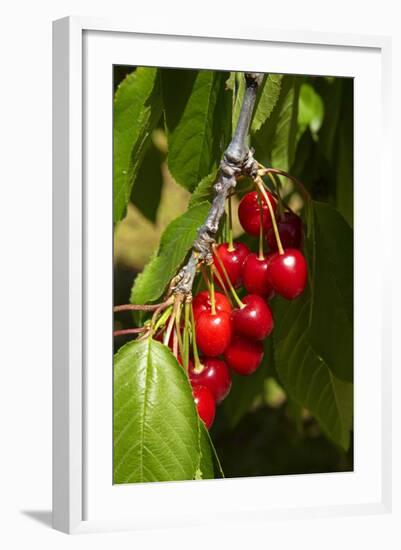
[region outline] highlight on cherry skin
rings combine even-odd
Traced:
[[[214,314],[210,311],[204,311],[199,314],[195,320],[196,341],[199,351],[205,355],[211,357],[216,357],[222,354],[228,346],[231,339],[232,330],[230,316],[226,311],[217,311]]]
[[[208,387],[212,393],[217,403],[222,402],[227,396],[231,388],[231,378],[228,366],[223,360],[215,358],[202,358],[198,369],[191,360],[189,366],[189,377],[192,385],[202,385]]]
[[[258,191],[253,191],[246,194],[242,199],[239,205],[238,214],[240,222],[243,228],[248,235],[259,236],[260,228],[261,215],[259,201],[262,206],[263,228],[266,232],[272,225],[272,220],[268,206],[264,197],[259,197]],[[273,210],[276,211],[277,205],[277,201],[273,195],[269,192],[266,192],[270,200]]]
[[[299,296],[305,289],[307,282],[307,264],[304,256],[298,249],[286,249],[283,254],[275,253],[270,261],[268,275],[270,284],[277,293],[287,299],[291,300]]]

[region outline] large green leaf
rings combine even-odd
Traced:
[[[315,350],[322,358],[338,378],[349,382],[353,380],[353,235],[351,229],[336,209],[327,204],[314,202],[313,206],[314,214],[314,240],[313,281],[314,279],[310,340]]]
[[[265,124],[272,114],[275,106],[280,96],[281,87],[283,75],[279,74],[269,74],[264,77],[257,99],[251,127],[251,132],[254,133],[258,131]]]
[[[150,222],[155,222],[157,212],[160,201],[163,184],[162,165],[163,155],[159,149],[151,142],[146,151],[137,175],[134,182],[131,194],[131,201]]]
[[[292,400],[310,410],[317,419],[325,433],[336,443],[344,449],[348,449],[352,424],[353,402],[353,385],[336,377],[325,361],[315,349],[311,342],[309,325],[310,307],[310,295],[307,289],[302,296],[295,300],[288,302],[281,298],[276,298],[274,303],[275,325],[274,336],[275,366],[282,385]]]
[[[206,218],[210,205],[207,201],[188,209],[185,213],[171,222],[165,230],[161,238],[158,254],[154,255],[141,274],[137,275],[131,294],[131,303],[142,304],[158,299],[162,294],[170,281],[185,258],[195,239],[198,230]]]
[[[183,370],[167,347],[151,339],[127,343],[114,357],[114,483],[186,480],[213,477],[213,466],[208,443],[197,414],[189,382]]]
[[[297,122],[299,87],[299,79],[292,76],[284,76],[281,83],[280,95],[269,117],[256,133],[254,133],[252,138],[256,149],[256,158],[262,162],[269,164],[273,167],[288,171],[291,166],[295,156],[295,152],[297,137]]]
[[[162,69],[162,81],[166,123],[168,138],[168,164],[170,172],[177,182],[188,190],[192,191],[201,179],[208,175],[219,163],[230,138],[231,130],[230,116],[231,104],[231,94],[225,89],[225,81],[228,75],[219,71],[186,71],[171,69]]]
[[[139,67],[125,78],[119,86],[114,96],[114,126],[113,133],[114,141],[113,164],[114,200],[113,218],[115,223],[121,220],[125,215],[133,183],[149,142],[150,133],[158,122],[162,111],[161,90],[159,74],[157,69]]]

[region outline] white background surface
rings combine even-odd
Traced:
[[[400,528],[390,516],[374,516],[367,518],[318,519],[292,522],[274,521],[259,525],[239,525],[199,530],[193,529],[90,535],[71,537],[52,531],[45,523],[50,523],[51,489],[50,485],[51,457],[51,350],[50,319],[51,225],[51,20],[70,14],[123,17],[150,21],[156,16],[168,26],[169,17],[194,18],[198,27],[204,22],[206,33],[210,19],[228,26],[231,19],[237,28],[248,15],[250,25],[254,6],[258,26],[305,30],[358,33],[393,34],[394,71],[401,66],[400,16],[396,10],[397,3],[384,0],[376,4],[344,0],[327,3],[308,0],[277,2],[274,6],[267,2],[203,1],[192,5],[172,0],[140,4],[115,0],[111,2],[85,0],[24,2],[16,0],[2,10],[0,110],[1,145],[1,188],[0,215],[2,246],[1,283],[1,349],[0,416],[1,420],[0,475],[0,545],[7,549],[30,547],[47,548],[84,548],[91,544],[100,549],[118,545],[122,548],[219,548],[248,548],[253,546],[275,548],[351,548],[357,545],[366,548],[384,547],[391,550],[400,546]],[[397,311],[401,306],[399,291],[394,287],[394,364],[393,386],[400,388],[400,354],[395,348],[400,327]],[[396,468],[401,462],[399,434],[394,443],[394,511],[400,519],[400,477]],[[394,74],[393,98],[401,97],[400,75]],[[393,210],[397,221],[396,209],[400,198],[398,177],[395,181]],[[399,104],[394,100],[394,127],[401,124]],[[394,160],[399,158],[400,140],[394,131]],[[401,412],[396,391],[394,402],[394,425]],[[394,260],[393,281],[401,280],[399,262]],[[400,251],[398,226],[394,226],[394,251]],[[380,251],[375,250],[373,261],[380,261]]]

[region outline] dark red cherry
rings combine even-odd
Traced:
[[[214,314],[209,311],[204,311],[195,319],[196,335],[196,339],[199,350],[205,355],[210,357],[214,357],[222,354],[227,347],[231,339],[232,332],[231,325],[230,314],[224,311],[218,311]]]
[[[272,258],[269,264],[269,281],[276,292],[287,299],[293,299],[300,295],[305,288],[307,281],[307,264],[304,256],[298,249],[286,249],[283,254],[275,253]]]
[[[245,338],[236,334],[224,354],[225,359],[229,367],[239,374],[244,375],[249,375],[256,371],[262,361],[264,352],[263,343]]]
[[[233,250],[229,250],[229,243],[223,243],[217,246],[217,250],[218,258],[214,255],[214,263],[224,283],[226,284],[226,278],[220,264],[219,259],[223,264],[230,280],[233,286],[237,287],[241,285],[241,271],[242,265],[245,259],[250,252],[249,248],[245,245],[239,242],[233,242]]]
[[[271,258],[268,256],[263,259],[259,259],[258,254],[252,253],[247,256],[242,267],[242,281],[244,286],[248,293],[262,296],[268,299],[273,298],[274,292],[268,278],[268,265]]]
[[[212,425],[214,420],[215,414],[215,401],[212,393],[207,387],[195,385],[192,389],[195,403],[199,416],[205,424],[208,430]]]
[[[292,212],[286,210],[281,216],[277,217],[277,224],[282,245],[284,249],[290,248],[301,249],[303,242],[303,231],[301,218]],[[277,244],[273,228],[271,227],[267,232],[267,240],[270,251],[277,251]]]
[[[201,312],[206,311],[211,311],[211,306],[210,295],[209,291],[205,290],[197,294],[194,298],[192,302],[194,317],[197,318]],[[223,294],[215,291],[215,307],[216,311],[225,311],[230,314],[232,308],[228,298]]]
[[[224,361],[214,358],[201,358],[201,370],[197,370],[193,363],[189,365],[189,377],[192,385],[201,385],[210,389],[217,403],[220,403],[229,393],[231,386],[231,379],[228,367]]]
[[[258,236],[260,229],[260,210],[258,194],[255,190],[245,195],[240,202],[238,210],[238,214],[240,222],[244,230],[251,235]],[[272,225],[271,215],[265,199],[262,195],[260,199],[261,200],[263,221],[263,228],[266,232]],[[267,192],[269,198],[274,211],[276,210],[277,205],[277,201],[271,193]]]
[[[244,297],[242,300],[244,307],[238,309],[234,309],[232,313],[232,326],[234,333],[241,335],[254,340],[261,340],[268,336],[273,329],[274,324],[272,314],[268,305],[261,296],[255,294],[251,294]]]

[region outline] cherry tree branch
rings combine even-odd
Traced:
[[[192,288],[198,265],[204,262],[209,264],[212,260],[212,246],[215,242],[215,236],[219,227],[220,220],[225,210],[225,202],[229,193],[236,187],[237,179],[244,175],[257,176],[258,164],[254,159],[252,152],[249,148],[247,141],[253,112],[259,87],[262,81],[263,74],[257,73],[245,73],[246,87],[237,126],[234,135],[223,156],[220,166],[219,176],[214,186],[215,195],[211,207],[204,223],[199,229],[187,264],[182,268],[174,279],[170,289],[176,294],[182,294],[189,297],[192,292]]]

